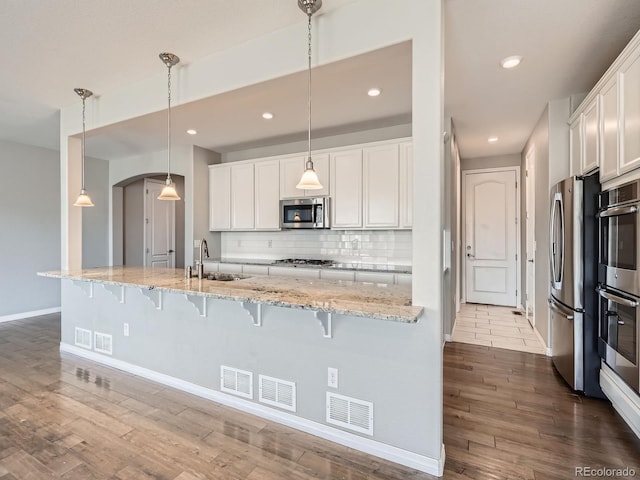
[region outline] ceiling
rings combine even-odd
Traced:
[[[76,0],[26,0],[3,3],[0,18],[0,42],[11,47],[5,50],[0,86],[0,139],[58,149],[59,143],[59,109],[79,101],[72,88],[83,86],[100,94],[165,71],[157,55],[161,50],[178,53],[182,66],[205,56],[305,20],[294,0],[263,0],[256,2],[217,0],[96,0],[80,3]],[[468,158],[521,152],[548,100],[589,91],[640,26],[640,0],[445,0],[445,111],[453,118],[462,156]],[[222,152],[305,139],[306,132],[306,76],[302,72],[174,108],[172,142],[194,144]],[[409,42],[314,69],[313,100],[314,137],[411,121],[411,52]],[[89,133],[86,154],[101,158],[115,158],[163,148],[166,143],[165,112],[158,112]],[[499,59],[515,53],[525,57],[520,67],[509,71],[500,68]],[[357,0],[324,0],[321,15]],[[365,95],[366,89],[375,84],[383,89],[383,94],[373,100]],[[266,110],[275,113],[275,119],[266,122],[259,115]],[[189,127],[199,130],[194,138],[183,132]],[[488,136],[499,136],[499,142],[489,145]]]
[[[640,0],[445,0],[445,110],[453,119],[462,158],[470,158],[515,153],[520,153],[549,100],[562,98],[591,89],[640,27]],[[511,55],[521,55],[523,60],[520,66],[512,70],[501,69],[500,60]],[[498,142],[490,144],[486,140],[491,136],[498,136]]]

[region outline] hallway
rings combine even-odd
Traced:
[[[516,309],[512,307],[507,307],[466,303],[461,305],[460,311],[456,317],[455,326],[452,333],[452,341],[477,345],[488,346],[544,355],[546,354],[544,346],[525,317],[516,313]]]

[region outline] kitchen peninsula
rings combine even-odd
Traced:
[[[441,392],[422,380],[435,373],[425,346],[437,330],[421,307],[411,305],[411,287],[403,285],[267,276],[230,277],[217,274],[218,280],[185,278],[183,270],[136,267],[107,267],[74,271],[46,272],[39,275],[62,279],[63,301],[61,351],[78,355],[343,444],[424,471],[436,471],[441,467],[419,450],[422,442],[429,433],[426,401]]]

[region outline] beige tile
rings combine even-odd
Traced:
[[[471,327],[472,326],[460,325],[461,326],[456,325],[456,331],[459,332],[468,332],[473,333],[490,334],[491,330],[487,328],[483,328],[475,326]]]

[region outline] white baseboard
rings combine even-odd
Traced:
[[[452,342],[452,335],[454,334],[445,334],[444,337],[445,342]]]
[[[548,347],[546,343],[538,331],[533,325],[532,328],[536,336],[543,346],[546,352],[546,356],[551,357],[552,357],[552,348]]]
[[[61,307],[54,307],[52,308],[44,309],[40,310],[32,311],[9,315],[0,316],[0,323],[7,322],[29,318],[44,315],[57,313],[61,313]]]
[[[255,415],[325,439],[432,475],[442,476],[444,467],[444,445],[442,446],[440,459],[432,458],[347,432],[259,404],[239,398],[142,367],[109,357],[68,344],[60,343],[60,351],[90,360],[201,397],[247,413]]]
[[[603,392],[611,402],[614,408],[625,421],[637,436],[640,438],[640,394],[634,391],[623,381],[618,376],[609,366],[602,362],[600,373],[600,385]]]

